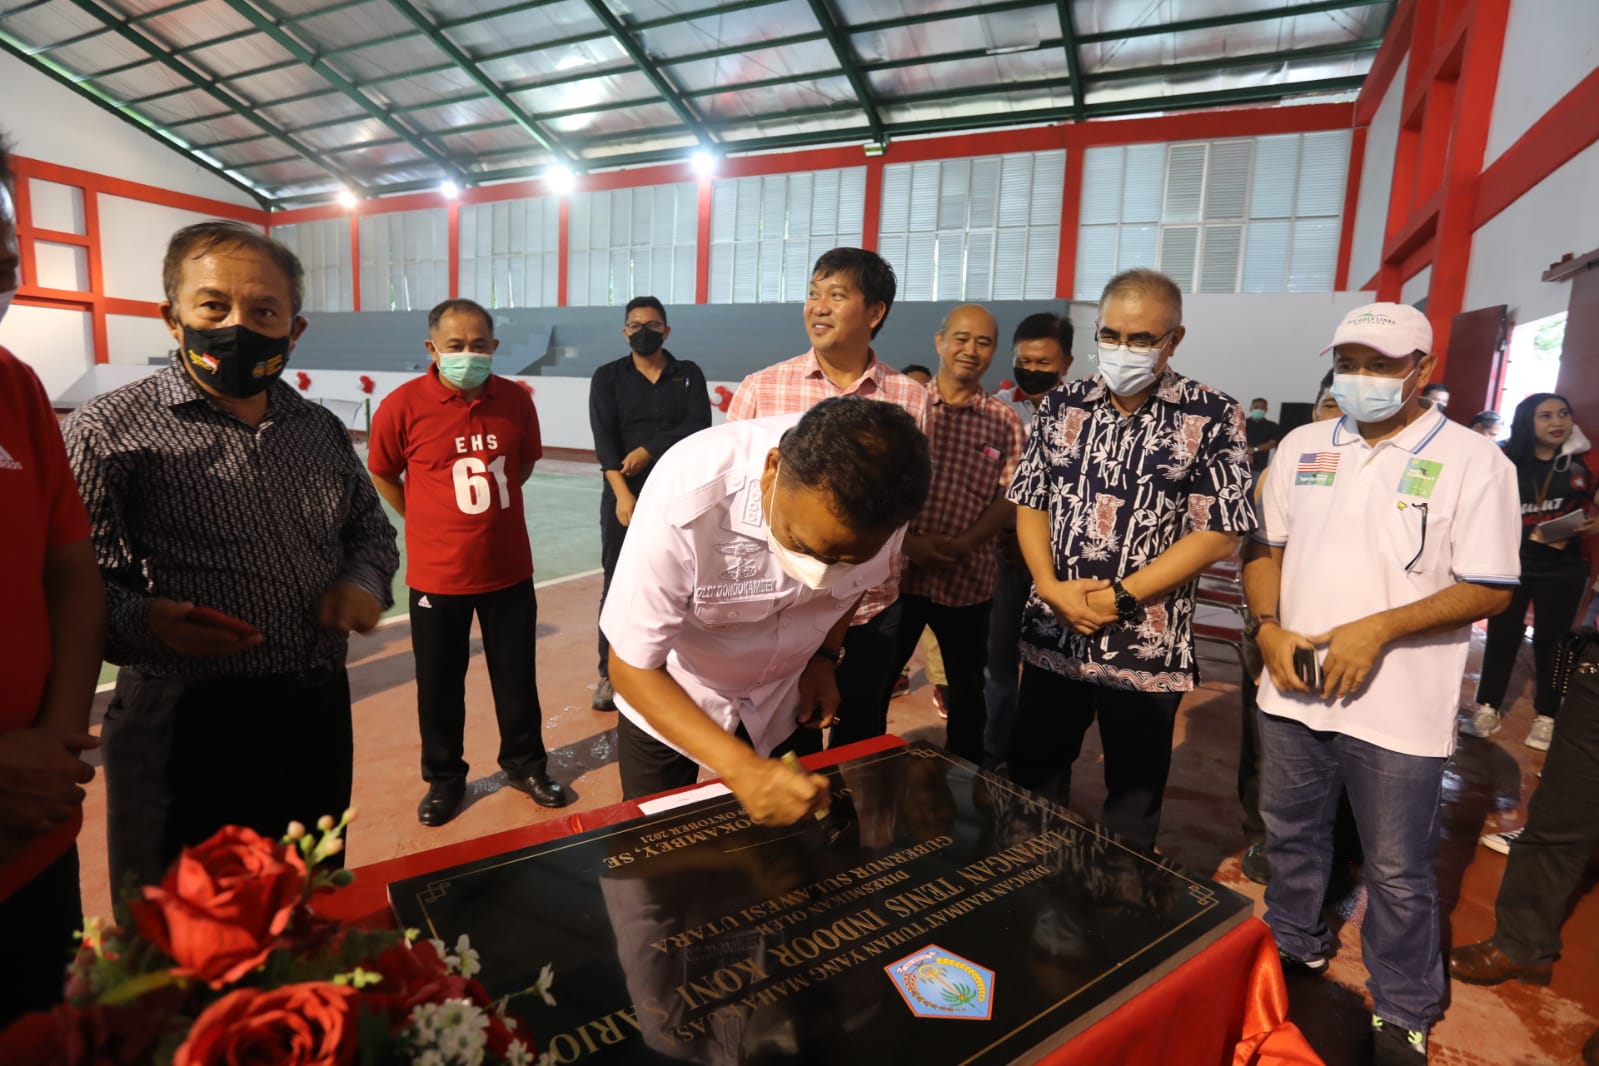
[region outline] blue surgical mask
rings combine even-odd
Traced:
[[[491,374],[492,357],[488,355],[472,354],[448,354],[440,353],[438,357],[438,366],[440,377],[458,389],[473,389],[484,383]]]
[[[1382,377],[1367,375],[1335,373],[1331,393],[1344,413],[1361,423],[1372,424],[1383,422],[1393,417],[1402,409],[1409,398],[1405,393],[1405,384],[1415,371],[1400,378]]]
[[[1265,419],[1267,414],[1265,410],[1256,408],[1250,410],[1248,415],[1249,419],[1259,421]]]

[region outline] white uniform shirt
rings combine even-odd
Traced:
[[[1284,549],[1278,614],[1285,628],[1311,637],[1366,616],[1419,601],[1459,581],[1514,586],[1519,580],[1519,501],[1514,468],[1494,443],[1430,410],[1396,436],[1370,447],[1349,418],[1309,424],[1287,434],[1266,474],[1257,539]],[[1454,748],[1454,720],[1468,652],[1470,626],[1402,640],[1387,646],[1362,690],[1352,700],[1335,702],[1277,691],[1268,673],[1262,680],[1257,703],[1264,712],[1298,721],[1316,730],[1340,732],[1389,750],[1426,757],[1448,756]]]
[[[1018,417],[1025,429],[1030,426],[1038,408],[1021,390],[1019,386],[1013,386],[1008,388],[998,390],[994,395],[999,399],[1008,404]]]
[[[766,755],[799,725],[799,676],[833,626],[864,592],[884,581],[905,534],[900,528],[871,560],[856,566],[833,587],[815,592],[786,575],[769,549],[760,482],[768,453],[803,415],[797,413],[728,423],[693,434],[662,455],[639,498],[599,622],[615,653],[629,664],[642,669],[665,668],[704,712],[730,733],[743,723],[757,752]],[[617,709],[649,734],[666,742],[619,693]]]

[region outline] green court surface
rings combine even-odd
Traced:
[[[544,582],[600,568],[600,549],[598,511],[603,482],[598,476],[564,473],[549,473],[536,470],[523,486],[523,503],[535,566],[534,582]],[[394,605],[384,616],[404,615],[408,609],[408,595],[405,583],[405,559],[403,521],[385,504],[385,511],[397,530],[401,561],[393,583]],[[106,662],[101,669],[100,685],[114,681],[117,667]]]

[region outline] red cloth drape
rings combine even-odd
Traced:
[[[1109,1066],[1113,1064],[1176,1066],[1321,1066],[1322,1062],[1287,1017],[1287,993],[1271,933],[1261,921],[1250,918],[1128,1002],[1040,1060],[1048,1066]]]

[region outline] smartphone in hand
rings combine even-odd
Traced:
[[[252,624],[207,607],[195,607],[187,614],[187,620],[193,623],[223,630],[241,637],[256,637],[261,635],[259,630]]]
[[[1296,648],[1293,657],[1293,665],[1296,676],[1311,690],[1319,692],[1323,683],[1323,675],[1314,648]]]

